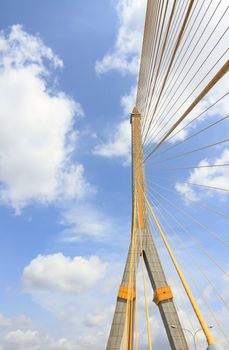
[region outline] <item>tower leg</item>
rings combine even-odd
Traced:
[[[124,332],[125,325],[126,311],[127,301],[123,299],[118,298],[117,301],[114,315],[110,333],[106,350],[120,350],[121,345]],[[128,341],[130,345],[129,346],[130,349],[132,349],[132,345],[133,339],[129,339]],[[134,309],[134,305],[132,305],[131,310],[133,310]],[[129,323],[127,326],[129,329],[131,326]],[[133,333],[128,331],[127,330],[127,334]],[[134,301],[130,302],[134,304]]]
[[[112,324],[107,345],[106,350],[120,350],[121,345],[124,332],[125,328],[127,302],[127,293],[125,296],[125,289],[128,290],[129,284],[129,279],[131,272],[132,265],[130,260],[133,259],[133,254],[131,258],[131,246],[130,246],[125,268],[123,276],[120,291],[122,287],[124,290],[123,295],[119,292],[118,296]],[[134,313],[135,299],[132,293],[133,288],[131,288],[131,295],[130,296],[132,300],[129,300],[129,305],[128,309],[129,315],[127,325],[126,323],[128,338],[128,349],[131,350],[133,349],[133,339],[134,317]],[[136,270],[138,263],[138,258],[139,254],[138,249],[134,252],[134,271],[132,271],[133,275],[133,284],[135,287]]]
[[[157,303],[165,328],[169,341],[172,350],[188,350],[188,346],[181,326],[175,306],[171,297],[166,300],[162,300]],[[166,279],[153,239],[149,230],[147,230],[143,243],[143,254],[145,263],[151,284],[155,293],[158,289],[164,290],[162,289],[168,285]],[[171,325],[176,325],[176,328],[172,328]]]

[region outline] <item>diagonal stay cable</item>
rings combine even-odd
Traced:
[[[156,198],[155,196],[152,196],[152,199],[157,202],[158,207],[157,208],[160,214],[164,221],[173,233],[177,240],[182,243],[183,247],[194,262],[197,267],[201,273],[212,287],[215,291],[221,301],[224,305],[225,307],[229,307],[228,306],[224,298],[218,291],[218,290],[213,282],[209,279],[207,275],[204,271],[202,265],[198,262],[197,261],[193,254],[192,254],[188,248],[184,243],[181,238],[177,233],[169,222],[166,218],[164,214],[162,214],[162,211],[167,213],[165,214],[168,215],[178,224],[178,222],[179,222],[179,226],[182,228],[183,225],[177,220],[176,219]],[[188,235],[192,237],[190,234]],[[183,231],[186,232],[188,231]]]
[[[154,171],[169,171],[186,170],[192,169],[207,168],[213,168],[228,167],[229,165],[229,163],[224,163],[226,164],[215,164],[205,165],[193,166],[195,165],[183,167],[167,168],[161,168],[161,167],[157,169],[154,168]]]
[[[162,59],[163,57],[166,46],[169,33],[171,25],[175,10],[176,6],[177,0],[174,0],[173,2],[173,6],[171,11],[169,20],[167,26],[166,32],[162,47],[160,58],[160,60],[157,66],[157,70],[155,76],[153,90],[151,92],[151,100],[154,93],[154,91],[156,84],[160,68]]]
[[[216,62],[205,75],[201,80],[189,94],[186,98],[185,100],[170,117],[163,125],[156,135],[154,137],[155,140],[156,138],[161,131],[165,129],[163,128],[170,123],[172,119],[176,116],[181,107],[185,105],[185,104],[188,100],[198,88],[199,87],[200,87],[203,82],[218,64],[227,53],[229,50],[229,48],[228,47]],[[152,140],[152,135],[150,135],[151,137]],[[164,121],[165,117],[162,121]],[[148,142],[149,144],[150,146],[150,142]],[[170,108],[169,113],[171,110]],[[166,132],[165,133],[166,135]]]
[[[193,154],[193,153],[213,147],[226,143],[229,141],[229,138],[222,140],[215,143],[211,144],[198,148],[192,150],[187,152],[181,153],[177,155],[163,159],[164,160],[153,162],[152,164],[164,163],[164,162],[179,158],[188,155]]]
[[[156,156],[163,154],[185,142],[202,133],[208,130],[214,126],[228,119],[229,118],[229,114],[227,114],[227,115],[221,118],[213,123],[212,123],[198,131],[194,133],[177,143],[167,148],[161,152],[157,153],[156,153],[155,157]]]
[[[196,244],[197,244],[204,255],[206,255],[211,262],[226,276],[229,277],[229,275],[228,273],[216,260],[205,248],[203,244],[192,234],[190,230],[188,230],[186,226],[184,226],[174,215],[174,217],[176,220],[176,222],[192,240]],[[155,196],[154,196],[152,192],[157,192],[155,191],[150,191],[150,193],[148,193],[149,197],[159,199]],[[172,212],[168,210],[168,208],[167,207],[167,211],[171,213]],[[160,202],[161,204],[161,201]]]
[[[195,73],[190,79],[187,85],[183,88],[181,93],[173,103],[173,104],[170,108],[170,110],[165,114],[167,115],[172,109],[173,107],[183,94],[183,92],[192,82],[197,73],[199,73],[200,70],[206,61],[208,59],[215,49],[227,32],[228,30],[228,26],[220,37],[206,57],[200,66],[196,71]],[[196,56],[194,60],[195,60],[199,57],[205,46],[206,46],[212,35],[221,21],[224,17],[228,9],[228,7],[224,12],[220,19],[217,23],[215,27],[199,52]],[[191,69],[194,66],[192,65],[184,76],[181,82],[178,83],[178,79],[183,76],[181,71],[176,80],[172,86],[173,89],[177,84],[181,85],[185,80],[188,73],[190,73]],[[164,111],[159,114],[163,114],[170,103],[173,99],[176,93],[176,88],[173,94],[170,98],[169,101],[166,101],[166,105],[163,102],[163,106],[165,105],[165,108],[162,110]],[[176,114],[177,112],[181,107],[184,103],[183,103],[175,113]],[[160,108],[159,107],[158,114],[160,110]],[[165,117],[162,119],[165,120],[166,115]],[[161,131],[159,129],[158,133]],[[167,87],[166,91],[169,88]],[[198,87],[199,83],[197,86]],[[195,91],[196,87],[194,90]],[[170,91],[171,93],[171,88]]]
[[[157,109],[159,103],[165,86],[168,78],[169,73],[173,64],[176,54],[182,38],[184,31],[187,22],[194,3],[194,0],[190,0],[189,3],[188,9],[185,16],[180,32],[177,39],[176,43],[171,60],[168,67],[162,86],[158,97],[157,100],[156,104],[154,108],[154,111],[152,115],[154,115]],[[143,140],[143,145],[147,138],[153,119],[152,117]]]
[[[160,89],[162,81],[163,81],[164,74],[172,56],[173,52],[173,45],[177,36],[180,26],[181,23],[184,16],[183,16],[186,11],[188,4],[188,2],[183,2],[183,5],[182,2],[180,4],[182,5],[181,8],[177,7],[177,12],[174,18],[171,28],[171,32],[169,35],[168,42],[166,48],[164,57],[162,62],[161,63],[161,67],[160,72],[158,78],[157,86],[154,87],[155,94],[154,94],[156,97]],[[148,106],[147,111],[145,111],[146,116],[148,116],[150,112],[152,106],[151,105],[151,100],[150,103],[148,98]],[[192,14],[189,18],[189,21],[192,16]],[[181,11],[183,8],[183,14]]]
[[[148,37],[151,37],[151,33],[154,32],[155,26],[153,25],[155,22],[155,16],[157,16],[158,7],[159,3],[158,0],[156,3],[151,1],[148,1],[145,16],[145,22],[143,39],[141,57],[141,63],[139,72],[138,83],[138,87],[136,99],[136,103],[138,104],[141,99],[144,94],[144,78],[149,75],[149,69],[147,65],[145,64],[145,60],[148,55],[149,48],[149,44],[150,40],[149,41]]]
[[[200,184],[187,182],[189,184],[194,186],[198,186],[207,188],[212,189],[219,191],[223,191],[228,192],[229,190],[228,188],[224,188],[212,186]]]
[[[150,87],[152,86],[152,81],[153,81],[156,64],[156,63],[158,59],[159,50],[161,42],[161,39],[164,27],[165,21],[166,16],[168,7],[169,0],[166,0],[166,3],[162,21],[162,23],[161,24],[162,12],[160,14],[160,20],[161,28],[160,27],[160,25],[158,26],[158,30],[160,29],[160,32],[159,36],[156,41],[157,47],[154,51],[153,57],[151,54],[151,60],[150,67],[151,65],[150,72],[150,73],[147,85],[147,93],[145,97],[144,105],[143,109],[144,111],[143,113],[145,116],[146,112],[146,105],[149,98]],[[147,118],[147,115],[144,119],[142,129],[144,129]],[[138,102],[137,100],[137,104],[138,106]]]
[[[172,127],[166,133],[162,138],[161,140],[146,157],[143,162],[144,162],[151,157],[151,156],[171,134],[176,128],[187,116],[202,99],[223,76],[228,72],[229,68],[229,60],[227,60],[227,61],[220,69],[212,79],[205,87],[196,98],[193,102]]]
[[[185,199],[189,202],[195,203],[195,204],[208,210],[209,211],[213,212],[227,219],[229,218],[229,216],[223,213],[218,211],[215,209],[191,199],[192,198],[187,198]],[[172,193],[179,197],[180,197],[177,192],[165,186],[163,186],[155,182],[154,181],[154,185],[155,185],[161,188],[166,190],[167,191]]]
[[[193,119],[186,124],[180,129],[173,134],[166,140],[169,141],[175,137],[179,133],[184,130],[189,126],[195,121],[197,120],[205,113],[210,109],[220,102],[223,99],[229,95],[229,92],[227,92],[212,104],[209,106],[203,111],[199,114]]]
[[[211,68],[208,72],[195,87],[189,94],[185,100],[182,103],[170,117],[167,121],[166,118],[166,114],[163,119],[161,116],[161,123],[164,122],[166,122],[160,126],[162,127],[157,131],[156,135],[155,136],[153,132],[151,135],[151,139],[157,139],[159,134],[163,131],[165,126],[169,124],[174,117],[178,114],[179,110],[183,107],[188,100],[193,94],[201,85],[206,78],[213,70],[227,53],[228,53],[229,49],[226,49],[224,52],[217,61]],[[183,92],[181,92],[176,101],[177,102],[184,92],[189,84],[190,83],[193,81],[191,79],[188,84],[188,85],[185,86]],[[173,105],[168,112],[169,113],[172,109],[173,106],[175,106],[175,101]],[[159,127],[155,128],[154,132],[158,129],[158,128]],[[159,122],[159,118],[157,122]],[[196,75],[198,72],[197,70]]]
[[[204,2],[202,2],[202,4],[196,16],[188,33],[187,32],[187,37],[184,42],[178,55],[174,63],[174,69],[175,67],[178,62],[180,67],[182,61],[186,62],[185,63],[183,66],[183,70],[184,69],[188,61],[188,59],[186,60],[184,61],[184,59],[185,56],[193,40],[198,29],[201,24],[203,19],[206,15],[213,0],[211,0],[208,5],[205,11],[202,16],[201,21],[200,19],[199,24],[196,29],[185,51],[179,62],[178,61],[179,58],[187,41],[188,40],[194,25],[199,15],[204,4]],[[175,71],[172,76],[172,78],[171,78],[167,88],[168,89],[172,82],[175,75],[176,71]],[[191,15],[190,18],[192,17]],[[180,75],[182,72],[181,70],[181,72]]]
[[[179,264],[181,263],[186,270],[186,274],[187,274],[197,290],[200,295],[203,302],[209,311],[211,315],[214,319],[222,334],[227,342],[228,342],[228,339],[223,327],[222,326],[218,319],[218,317],[216,317],[212,307],[211,306],[206,300],[206,299],[203,294],[203,292],[200,288],[199,285],[194,277],[194,276],[190,269],[187,265],[183,258],[181,258],[181,256],[178,251],[177,251],[173,245],[170,238],[170,245],[174,251],[176,250],[176,252],[179,258]],[[169,238],[169,236],[166,229],[163,227],[164,232],[163,233],[167,240]]]
[[[229,246],[229,244],[221,238],[219,237],[205,225],[203,224],[189,213],[186,210],[182,209],[177,205],[170,199],[170,200],[154,189],[152,189],[153,191],[154,192],[158,194],[158,195],[169,203],[176,208],[181,212],[191,219],[191,221],[195,222],[195,223],[205,231],[209,233],[213,238],[219,242],[224,246],[228,248]],[[223,269],[222,271],[227,274]]]
[[[192,182],[188,182],[186,181],[184,182],[190,185],[197,186],[199,186],[211,189],[217,190],[221,191],[220,190],[228,192],[229,190],[228,188],[223,188],[212,186],[210,186],[202,184],[197,184]],[[170,179],[170,180],[173,178],[165,176],[160,176],[160,178]],[[150,177],[157,178],[158,180],[158,176],[151,175],[153,176]]]
[[[200,206],[207,209],[208,210],[217,214],[220,216],[225,217],[223,218],[229,219],[229,215],[227,215],[217,210],[206,205],[202,203],[198,203],[194,200],[192,200],[189,198],[186,199],[189,201],[195,203],[199,206]],[[211,186],[204,185],[192,183],[190,182],[186,182],[185,180],[185,183],[191,185],[196,186],[200,186],[208,189],[221,190],[225,191],[229,191],[229,189],[224,189]],[[176,191],[170,189],[170,188],[157,184],[159,183],[154,182],[155,185],[157,185],[162,188],[166,189],[166,190],[171,192],[177,195],[178,195]],[[170,179],[171,179],[171,177],[163,176],[163,178]],[[154,176],[151,177],[159,179],[157,178],[159,177]],[[161,176],[160,177],[161,179]]]
[[[160,1],[160,5],[157,9],[157,14],[155,10],[154,12],[157,19],[153,38],[152,40],[153,42],[150,53],[143,47],[141,63],[141,68],[146,65],[145,64],[146,58],[150,59],[150,64],[147,70],[148,74],[146,79],[145,75],[140,72],[139,77],[139,79],[144,87],[144,91],[139,92],[139,86],[138,88],[138,92],[136,101],[136,105],[138,105],[139,109],[140,110],[144,110],[145,108],[147,97],[151,83],[151,81],[153,73],[153,65],[156,51],[155,48],[157,44],[157,42],[160,42],[160,36],[158,39],[158,33],[160,29],[161,24],[161,20],[164,6],[164,1]],[[149,38],[144,33],[143,42],[148,41],[150,41],[150,36]],[[155,22],[155,18],[149,17],[149,21],[150,19],[154,24]],[[142,114],[145,115],[144,111]],[[168,0],[167,1],[167,6],[168,4]]]
[[[194,278],[189,268],[179,254],[179,263],[176,257],[175,259],[174,253],[174,249],[173,245],[169,244],[167,238],[167,231],[166,236],[162,228],[161,223],[160,223],[151,206],[145,194],[145,200],[152,218],[151,218],[155,223],[157,228],[160,233],[161,237],[173,263],[180,278],[180,280],[192,305],[198,319],[205,333],[208,344],[210,343],[209,338],[212,335],[209,333],[207,333],[208,329],[207,325],[201,314],[201,312],[195,300],[188,284],[180,267],[180,261],[183,265],[187,269],[189,276],[200,294],[203,301],[211,313],[220,329],[225,336],[223,329],[215,316],[213,311],[210,306],[203,297],[202,292],[200,289],[198,284]],[[225,338],[227,339],[226,335]]]

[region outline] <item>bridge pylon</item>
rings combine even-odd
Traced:
[[[188,346],[183,332],[176,308],[173,301],[173,294],[171,288],[167,282],[156,246],[152,237],[148,220],[148,213],[146,201],[144,195],[145,183],[144,170],[142,164],[141,124],[141,116],[136,107],[135,107],[131,115],[132,143],[132,187],[133,197],[132,220],[132,228],[131,241],[127,259],[121,284],[118,292],[117,301],[110,333],[106,349],[109,350],[120,350],[123,341],[125,344],[125,349],[132,350],[134,347],[134,327],[135,309],[136,287],[136,275],[140,256],[143,257],[146,268],[154,293],[153,301],[155,302],[159,309],[169,342],[172,350],[188,350]],[[171,325],[176,325],[176,328],[172,328]]]

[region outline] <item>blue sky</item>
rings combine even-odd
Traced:
[[[0,97],[2,101],[0,141],[0,281],[0,350],[47,350],[100,349],[104,347],[112,316],[117,290],[129,243],[131,219],[131,183],[129,114],[134,104],[140,51],[143,32],[145,1],[72,1],[22,1],[9,0],[0,2]],[[212,214],[197,205],[200,201],[223,212],[227,211],[225,194],[190,187],[186,182],[199,182],[212,184],[227,183],[228,172],[205,172],[188,170],[177,173],[158,170],[154,164],[157,158],[146,163],[147,185],[197,218],[205,225],[209,224]],[[180,214],[160,196],[156,195],[157,200],[182,222],[220,264],[225,267],[226,251],[211,235]],[[188,158],[164,162],[165,168],[222,162],[228,160],[228,149],[223,145]],[[185,326],[190,309],[175,275],[166,266],[168,258],[155,235],[169,279],[176,289],[180,313]],[[202,278],[171,232],[173,245],[201,285],[205,300],[211,300],[214,292]],[[225,126],[227,122],[209,131],[207,136],[198,136],[191,145],[191,149],[229,137]],[[187,241],[186,233],[171,220],[171,225],[208,273],[209,262],[198,249],[195,242]],[[165,349],[167,345],[157,309],[153,306],[151,318],[155,328],[155,341],[159,349]],[[225,115],[226,106],[225,101],[192,128],[188,129],[188,134],[206,126],[216,118]],[[216,216],[210,223],[210,229],[226,241],[227,229],[225,218]],[[226,298],[227,291],[225,277],[213,265],[210,273]],[[223,322],[226,310],[216,301],[212,306],[219,320]],[[172,156],[190,150],[189,142],[167,154]],[[218,96],[224,82],[203,104],[202,109]],[[194,289],[200,305],[204,302]],[[206,313],[209,323],[216,322]],[[160,206],[154,204],[160,218]],[[147,341],[142,334],[142,347]],[[199,326],[193,318],[194,328]]]
[[[106,134],[123,116],[123,111],[120,105],[120,97],[128,93],[135,80],[135,76],[125,76],[112,72],[101,77],[96,74],[95,67],[96,60],[100,59],[115,40],[117,29],[119,24],[114,4],[104,1],[98,3],[69,1],[64,3],[60,1],[54,4],[41,2],[29,3],[25,1],[19,3],[14,1],[1,3],[1,28],[4,38],[8,36],[13,25],[21,25],[19,32],[30,35],[29,39],[39,36],[44,45],[49,48],[63,61],[63,66],[49,71],[50,76],[44,82],[53,89],[62,92],[82,106],[84,117],[77,117],[77,112],[72,114],[72,124],[62,136],[66,137],[69,131],[78,130],[71,154],[71,162],[84,165],[84,180],[92,188],[88,195],[62,199],[57,197],[43,203],[33,194],[29,203],[20,207],[20,213],[16,214],[14,204],[2,204],[0,208],[1,224],[1,253],[2,261],[8,261],[7,266],[1,265],[1,312],[12,324],[12,331],[23,329],[23,323],[15,326],[13,319],[22,314],[34,322],[32,329],[38,329],[45,332],[47,322],[49,330],[43,335],[51,334],[56,326],[56,313],[50,312],[44,307],[33,301],[31,295],[24,291],[22,274],[25,267],[40,254],[44,256],[61,252],[67,257],[83,256],[87,260],[92,255],[99,255],[102,264],[116,256],[119,248],[126,252],[129,230],[131,190],[130,186],[131,172],[129,166],[121,167],[122,161],[107,160],[92,155],[92,150],[99,140],[105,140]],[[83,210],[84,220],[90,221],[90,216],[94,215],[94,221],[86,231],[86,237],[69,243],[63,241],[64,233],[73,224],[63,217],[73,215],[79,209]],[[125,234],[123,248],[121,242],[111,243],[113,236],[120,236]],[[22,346],[24,350],[27,345],[25,338],[23,345],[15,344],[15,349]],[[44,65],[47,67],[53,64],[44,57]],[[3,333],[4,338],[11,329],[6,327]],[[53,341],[60,342],[57,331]],[[62,325],[63,333],[62,338],[67,334]],[[68,345],[62,345],[61,349],[67,349]],[[30,333],[25,333],[25,337],[30,337]],[[78,230],[73,227],[74,234]],[[94,233],[99,238],[93,238]],[[45,343],[45,347],[52,346]],[[100,234],[105,235],[100,239]]]

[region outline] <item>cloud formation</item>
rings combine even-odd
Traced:
[[[115,8],[119,19],[119,25],[115,44],[113,48],[104,56],[102,60],[96,62],[96,66],[95,67],[97,74],[104,74],[112,70],[115,70],[123,74],[134,74],[137,78],[140,62],[140,56],[146,7],[146,1],[138,0],[133,1],[119,0],[117,3]],[[130,163],[131,157],[131,130],[129,120],[130,114],[135,104],[136,96],[136,86],[134,86],[128,95],[123,96],[121,99],[121,105],[123,109],[124,118],[119,123],[106,137],[107,141],[99,144],[93,149],[93,154],[107,158],[112,158],[121,159],[123,165],[125,166]]]
[[[139,57],[142,41],[142,33],[143,29],[146,6],[146,0],[119,0],[116,5],[116,11],[118,15],[119,21],[119,26],[115,44],[113,48],[99,61],[97,61],[95,67],[97,74],[104,74],[112,70],[116,70],[124,74],[126,73],[137,74],[139,67]]]
[[[93,286],[105,275],[106,269],[106,264],[101,261],[99,257],[95,256],[92,256],[87,259],[80,256],[72,258],[64,256],[62,253],[58,253],[50,255],[40,255],[30,262],[30,264],[24,268],[23,275],[23,281],[26,291],[32,293],[38,291],[53,291],[65,293],[76,294],[82,293],[84,291]]]
[[[124,159],[124,163],[130,163],[131,135],[130,123],[129,120],[123,120],[117,127],[115,131],[115,133],[111,139],[106,142],[107,143],[97,145],[92,152],[96,155],[98,155],[107,158],[111,158],[115,157]]]
[[[8,32],[0,31],[0,98],[1,102],[0,119],[0,201],[13,207],[18,213],[25,206],[34,201],[42,203],[49,203],[63,195],[69,197],[82,197],[92,190],[84,177],[83,165],[71,163],[71,154],[76,136],[73,132],[73,125],[75,116],[81,117],[83,113],[82,106],[57,88],[54,70],[63,66],[63,62],[54,54],[50,48],[46,47],[38,36],[33,36],[26,33],[20,25],[13,25]]]
[[[105,213],[101,210],[95,206],[88,203],[84,203],[84,205],[79,206],[73,206],[62,214],[62,218],[61,223],[65,228],[61,236],[61,240],[67,242],[77,242],[81,237],[87,238],[102,239],[105,237],[109,237],[114,230],[114,223],[112,219]]]
[[[107,136],[107,141],[103,143],[96,145],[93,151],[93,154],[107,158],[116,158],[121,159],[124,165],[130,164],[131,158],[131,131],[130,118],[130,114],[135,104],[136,92],[136,87],[133,87],[128,95],[124,95],[121,99],[121,104],[123,111],[123,118],[120,123],[116,126],[115,131],[111,130],[113,131]]]
[[[197,184],[205,186],[209,186],[219,188],[228,188],[229,178],[229,173],[227,167],[221,166],[223,167],[214,167],[198,168],[191,172],[186,182],[177,182],[175,186],[177,191],[185,200],[198,201],[200,200],[202,195],[213,195],[224,196],[228,193],[222,191],[209,188],[200,187],[196,187],[191,184]],[[204,159],[199,162],[198,166],[205,166],[221,164],[227,164],[229,161],[229,149],[225,149],[220,156],[213,161],[213,160]]]

